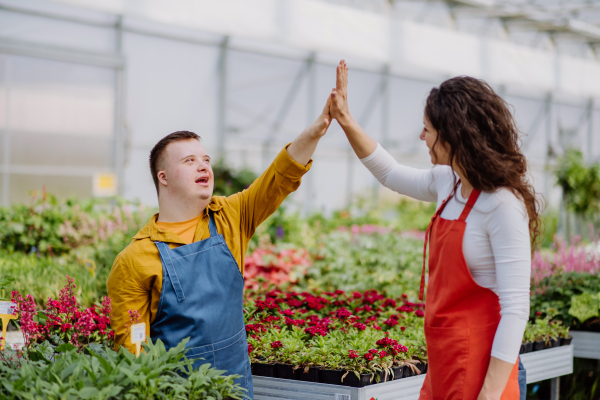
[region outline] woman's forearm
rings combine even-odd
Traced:
[[[491,356],[490,362],[483,386],[479,396],[477,400],[499,400],[507,384],[514,366],[514,365]]]
[[[367,157],[374,152],[377,146],[377,142],[370,137],[352,117],[349,113],[338,119],[340,125],[344,131],[354,151],[360,160],[361,159]]]

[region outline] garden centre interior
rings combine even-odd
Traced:
[[[66,293],[77,296],[81,313],[96,304],[96,317],[108,317],[106,281],[114,259],[157,210],[157,194],[148,167],[148,156],[156,141],[178,129],[196,132],[215,161],[215,195],[229,195],[245,188],[268,167],[278,152],[319,115],[335,82],[336,65],[343,57],[350,68],[349,104],[358,123],[401,163],[422,169],[431,168],[429,153],[419,137],[423,124],[423,109],[429,90],[452,76],[467,75],[483,79],[509,104],[518,125],[532,183],[545,200],[543,239],[532,257],[531,316],[522,349],[534,371],[543,351],[555,351],[555,372],[545,370],[527,385],[527,399],[600,399],[600,171],[600,2],[588,0],[109,0],[0,0],[0,300],[11,300],[11,290],[18,290],[23,303],[52,315],[60,309],[51,302]],[[300,365],[312,374],[312,357],[343,365],[331,354],[369,351],[348,346],[346,341],[377,342],[383,353],[376,381],[403,374],[411,379],[424,376],[427,357],[421,314],[425,305],[418,301],[425,232],[436,204],[412,201],[381,186],[355,155],[339,125],[334,122],[314,153],[312,168],[279,210],[256,230],[245,259],[246,311],[256,318],[246,322],[251,361],[266,360],[273,364]],[[67,386],[52,379],[75,362],[90,363],[90,370],[104,367],[78,351],[35,373],[53,384],[57,394]],[[132,385],[107,374],[107,385],[89,383],[80,370],[77,379],[94,389],[76,396],[92,398],[119,398]],[[129,358],[101,347],[110,329],[107,325],[87,337],[89,348],[116,366],[133,362]],[[197,384],[207,371],[196,371],[196,379],[159,382],[160,390],[180,390],[204,398],[211,383]],[[168,370],[182,367],[177,355],[158,348],[150,365]],[[29,355],[34,362],[72,350],[38,346]],[[219,396],[236,398],[231,381],[212,378]],[[36,393],[24,383],[11,389],[0,382],[0,399],[9,392]],[[7,376],[15,363],[0,356],[0,376]],[[275,330],[273,317],[284,319],[292,337]],[[342,339],[347,324],[360,336]],[[389,329],[389,344],[372,325]],[[150,384],[134,396],[155,396]],[[573,330],[574,344],[558,345],[570,336],[566,328]],[[525,345],[543,341],[538,354]],[[47,324],[39,312],[30,324]],[[360,365],[351,356],[346,371]],[[263,393],[275,390],[259,379]],[[373,323],[364,329],[358,315]],[[301,351],[305,346],[315,349],[308,355]],[[373,398],[393,399],[382,392]],[[263,379],[278,373],[262,371]]]

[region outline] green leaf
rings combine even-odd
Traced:
[[[589,293],[584,293],[577,296],[571,296],[571,306],[568,313],[576,318],[581,322],[583,322],[591,318],[600,316],[599,315],[600,302],[596,295],[593,295]]]
[[[93,387],[85,387],[78,392],[78,396],[83,399],[90,399],[98,397],[99,391],[97,388]]]
[[[55,348],[55,352],[59,353],[72,351],[77,349],[77,347],[70,343],[64,343]]]

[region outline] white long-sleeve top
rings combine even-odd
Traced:
[[[501,188],[493,192],[482,192],[466,220],[466,226],[463,242],[463,253],[469,269],[476,283],[483,287],[491,289],[498,295],[501,308],[501,319],[495,335],[491,355],[501,360],[512,363],[516,362],[529,314],[530,301],[529,296],[530,288],[531,252],[528,223],[528,215],[524,203],[508,189]],[[392,156],[378,144],[376,149],[372,154],[361,160],[381,184],[396,192],[422,201],[437,202],[438,206],[447,198],[453,189],[455,182],[453,170],[448,166],[436,166],[427,170],[422,170],[404,166],[396,162]],[[458,219],[468,199],[463,198],[459,187],[442,212],[441,217],[448,220]]]

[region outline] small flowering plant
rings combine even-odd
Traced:
[[[23,296],[17,291],[12,292],[12,300],[17,306],[15,312],[19,317],[18,321],[25,338],[26,347],[46,341],[54,345],[58,345],[62,343],[69,343],[77,347],[81,347],[91,343],[100,343],[105,342],[111,346],[114,339],[114,332],[110,326],[110,314],[112,310],[110,298],[104,297],[101,303],[88,308],[83,308],[78,304],[75,293],[76,287],[73,279],[67,275],[67,283],[61,291],[57,300],[48,298],[46,311],[37,310],[34,298],[30,295]]]

